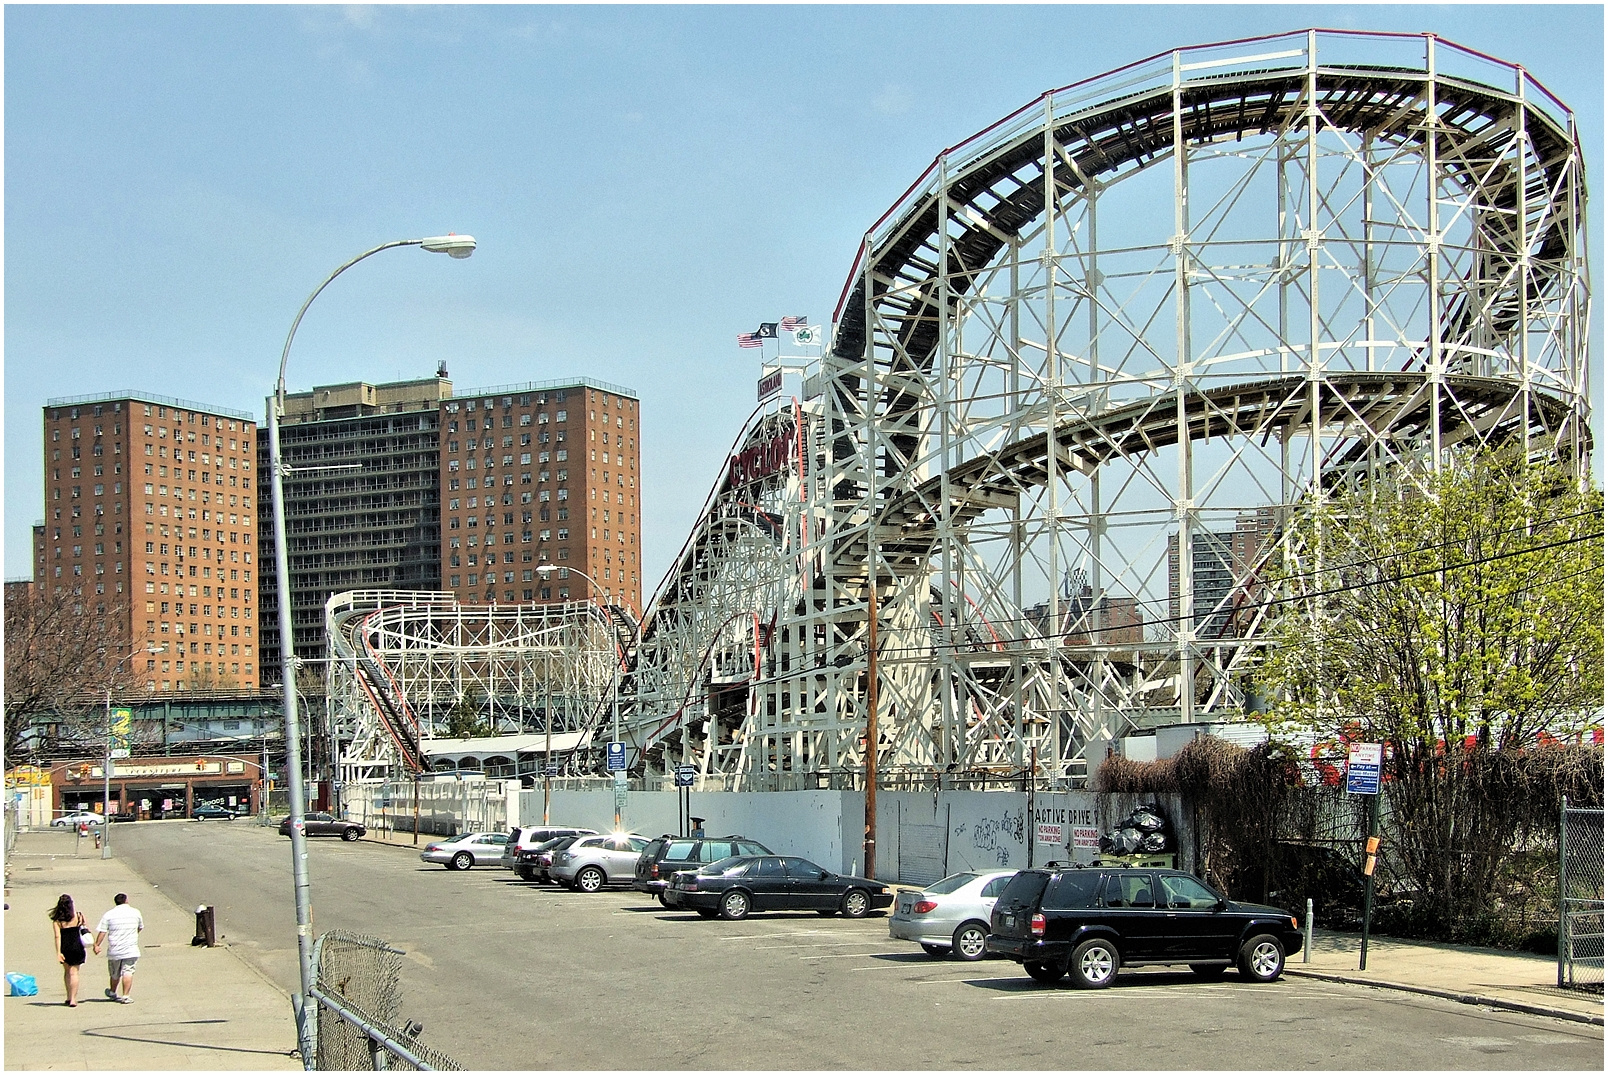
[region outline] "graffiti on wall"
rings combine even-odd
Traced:
[[[985,817],[971,824],[971,840],[974,847],[986,856],[995,859],[1000,867],[1005,867],[1009,865],[1013,850],[1021,847],[1025,831],[1025,807],[1013,811],[1007,808],[997,817]],[[954,829],[954,836],[965,836],[968,823],[963,822]]]

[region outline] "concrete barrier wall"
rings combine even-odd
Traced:
[[[1179,796],[1109,796],[1103,810],[1098,796],[1091,792],[1035,793],[1010,791],[880,792],[877,797],[876,877],[922,884],[957,871],[1027,867],[1051,861],[1090,862],[1094,849],[1074,846],[1074,828],[1107,833],[1141,803],[1157,803],[1172,825],[1177,868],[1194,871],[1193,834],[1189,814]],[[830,869],[851,873],[861,871],[865,800],[861,792],[799,791],[795,792],[694,792],[691,814],[705,818],[705,830],[712,835],[739,834],[757,839],[778,853],[800,855]],[[554,791],[549,821],[605,831],[613,828],[613,791]],[[649,836],[679,831],[676,792],[628,792],[624,815],[624,828]],[[541,823],[542,791],[521,791],[518,814],[524,825]],[[1038,842],[1039,824],[1060,826],[1060,843]]]

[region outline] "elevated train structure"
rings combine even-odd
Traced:
[[[1589,466],[1585,179],[1573,114],[1521,68],[1429,36],[1312,31],[1175,50],[1051,92],[941,155],[866,235],[821,356],[807,364],[799,396],[763,404],[746,423],[690,535],[639,625],[615,609],[523,609],[581,655],[556,693],[577,701],[553,718],[590,731],[616,696],[633,772],[647,780],[692,763],[710,786],[755,790],[858,785],[866,769],[868,696],[877,697],[877,761],[886,783],[983,787],[988,780],[1030,778],[1052,788],[1077,783],[1113,741],[1135,728],[1236,718],[1255,705],[1246,685],[1264,642],[1262,572],[1283,541],[1285,518],[1343,484],[1471,446],[1505,444]],[[409,625],[460,617],[502,624],[519,611],[444,608],[417,594],[363,620],[348,662],[375,698],[348,710],[372,771],[406,753],[390,723],[406,729],[408,647],[479,645]],[[486,684],[486,698],[530,698],[560,673],[537,655]],[[561,760],[574,773],[600,768],[590,739]],[[431,699],[455,696],[443,678],[417,687]]]

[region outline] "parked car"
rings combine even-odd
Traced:
[[[131,823],[139,820],[138,814],[131,810],[115,813],[111,817],[112,823]]]
[[[881,882],[855,876],[835,874],[803,858],[771,855],[760,856],[744,855],[721,860],[695,871],[677,871],[665,893],[666,906],[693,910],[705,918],[719,915],[730,920],[744,919],[751,911],[784,910],[815,910],[826,917],[841,912],[852,919],[862,917],[875,908],[888,907],[894,896]]]
[[[204,803],[196,806],[192,812],[192,818],[197,821],[212,819],[232,820],[244,812],[223,804],[213,803]]]
[[[520,872],[520,876],[540,884],[554,883],[550,872],[555,855],[583,836],[577,835],[557,837],[545,842],[532,849],[519,852],[515,869],[523,868]]]
[[[564,848],[555,851],[547,874],[556,882],[582,892],[593,893],[611,884],[631,884],[636,864],[648,841],[647,837],[636,834],[612,833],[580,837]]]
[[[53,819],[49,824],[53,827],[75,828],[81,825],[99,826],[103,820],[102,814],[89,811],[74,811]]]
[[[918,942],[928,954],[937,957],[955,956],[968,961],[984,958],[992,911],[998,897],[1017,871],[1011,870],[958,872],[918,891],[901,891],[896,896],[889,922],[889,933],[891,938]]]
[[[446,840],[429,842],[421,852],[420,857],[423,862],[442,865],[451,870],[469,870],[473,865],[498,864],[509,837],[507,833],[467,833]]]
[[[538,846],[559,837],[594,834],[595,830],[573,827],[541,825],[510,828],[499,862],[503,867],[512,869],[524,880],[534,880],[534,870],[527,864],[522,866],[518,859],[519,853],[533,850]]]
[[[311,812],[304,815],[304,835],[309,836],[335,836],[349,842],[354,841],[366,834],[366,827],[359,823],[338,818],[328,812]],[[291,820],[287,817],[280,825],[278,830],[280,835],[288,837],[291,833]]]
[[[637,860],[632,888],[655,896],[664,904],[664,892],[673,874],[682,870],[696,870],[707,864],[736,855],[766,855],[775,853],[760,843],[742,836],[702,837],[683,837],[667,834],[650,842]]]
[[[1131,868],[1066,868],[1022,870],[1007,885],[994,908],[986,950],[1018,961],[1035,981],[1049,984],[1069,973],[1080,988],[1102,988],[1111,984],[1122,965],[1187,964],[1200,978],[1215,979],[1233,963],[1246,980],[1272,982],[1282,974],[1286,957],[1299,951],[1303,940],[1295,918],[1273,907],[1230,901],[1193,876],[1175,870]]]

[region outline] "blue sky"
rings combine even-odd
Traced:
[[[467,262],[402,249],[381,254],[341,277],[308,312],[290,359],[289,386],[426,377],[445,359],[458,389],[585,375],[632,387],[643,397],[644,580],[651,591],[681,544],[753,401],[757,352],[736,349],[734,334],[791,313],[828,321],[863,233],[940,151],[1051,89],[1173,47],[1313,26],[1434,33],[1524,66],[1578,112],[1593,186],[1602,176],[1603,18],[1601,6],[843,6],[346,7],[12,6],[5,8],[5,577],[29,575],[29,525],[42,514],[40,407],[51,397],[134,389],[262,414],[289,322],[310,290],[340,262],[382,241],[454,231],[474,233],[481,247]],[[1594,209],[1593,258],[1601,256],[1600,212]]]

